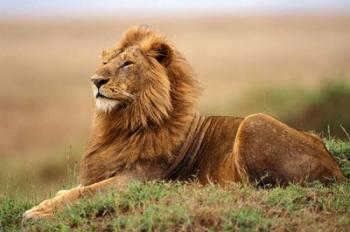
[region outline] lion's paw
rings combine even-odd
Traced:
[[[36,220],[45,218],[49,218],[53,216],[55,208],[54,209],[54,205],[51,199],[44,201],[38,205],[26,211],[22,216],[22,222],[25,222],[31,220]]]

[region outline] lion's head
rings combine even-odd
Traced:
[[[193,104],[198,94],[198,89],[190,67],[185,60],[166,39],[165,37],[158,34],[143,26],[133,26],[124,35],[116,47],[103,51],[102,56],[102,61],[94,76],[91,78],[93,85],[93,93],[96,100],[96,104],[97,110],[104,114],[120,113],[128,116],[123,126],[132,128],[145,127],[151,124],[158,124],[170,117],[175,105],[179,106],[189,104]]]
[[[119,169],[123,167],[131,167],[134,163],[157,159],[172,164],[178,155],[172,151],[183,142],[195,115],[194,105],[199,93],[198,83],[189,64],[168,40],[164,37],[143,26],[134,26],[127,31],[116,46],[103,52],[100,66],[92,78],[93,90],[96,101],[96,108],[92,136],[81,164],[81,183],[93,183],[109,177]]]

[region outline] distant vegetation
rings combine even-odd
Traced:
[[[335,137],[347,140],[350,140],[350,87],[349,83],[341,79],[334,81],[328,81],[321,83],[318,87],[313,90],[309,90],[295,85],[269,88],[260,88],[249,90],[243,98],[235,99],[227,103],[226,109],[224,113],[228,115],[239,115],[243,116],[251,113],[260,112],[267,113],[278,118],[282,121],[295,128],[308,131],[311,130],[326,137]],[[205,111],[213,110],[211,107]]]
[[[120,192],[116,192],[79,202],[58,215],[52,220],[27,223],[26,229],[37,231],[118,231],[122,230],[131,231],[203,231],[298,231],[348,231],[350,224],[350,181],[345,183],[326,187],[316,183],[305,186],[291,185],[285,188],[259,189],[233,184],[224,188],[215,185],[201,186],[197,182],[191,183],[169,182],[130,183],[126,189]],[[0,231],[21,230],[21,214],[37,202],[14,194],[3,194],[0,198]],[[336,140],[327,140],[326,145],[334,155],[346,176],[350,179],[350,143]],[[41,191],[40,187],[32,189],[34,191]]]
[[[350,86],[343,82],[326,82],[314,96],[310,97],[310,99],[301,110],[297,111],[286,117],[286,122],[293,126],[300,127],[305,130],[314,130],[323,133],[324,136],[334,136],[348,140],[350,140]]]

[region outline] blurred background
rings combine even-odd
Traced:
[[[201,112],[208,115],[229,115],[242,116],[256,112],[268,113],[299,129],[316,131],[325,137],[335,137],[347,140],[346,130],[350,134],[350,2],[343,0],[317,0],[295,1],[278,0],[262,1],[254,0],[250,1],[208,0],[196,1],[176,0],[160,1],[132,0],[128,1],[58,0],[49,1],[29,0],[3,0],[0,4],[0,68],[1,74],[0,99],[0,193],[13,193],[40,198],[48,195],[60,188],[74,184],[78,162],[88,139],[93,110],[93,102],[89,80],[98,64],[101,51],[114,45],[120,36],[130,25],[145,24],[166,35],[185,56],[192,65],[202,84],[204,90],[198,106]]]

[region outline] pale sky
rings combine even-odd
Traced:
[[[33,15],[37,16],[44,15],[77,15],[89,13],[95,14],[128,15],[138,14],[147,15],[153,15],[156,13],[164,15],[181,14],[196,14],[225,13],[238,12],[242,13],[259,12],[280,12],[319,11],[321,10],[350,11],[350,0],[251,0],[247,1],[229,0],[121,0],[31,0],[1,0],[0,5],[0,14],[4,16],[22,16]]]

